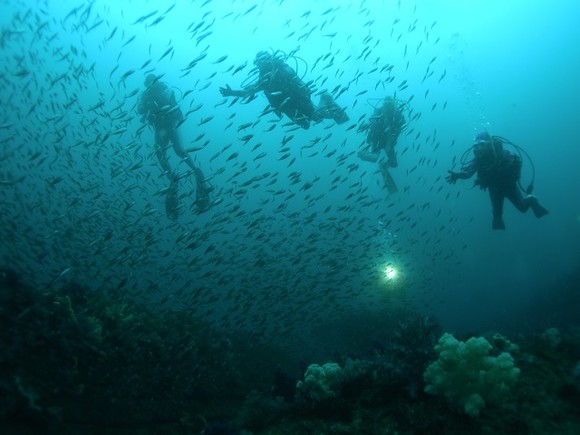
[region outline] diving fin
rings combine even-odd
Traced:
[[[166,214],[169,219],[173,220],[177,220],[179,213],[179,204],[177,196],[177,181],[172,181],[167,191],[165,201]]]
[[[323,92],[320,96],[320,101],[318,109],[319,109],[325,118],[329,118],[334,120],[338,124],[342,124],[348,121],[349,118],[345,111],[337,104],[331,95],[327,92]]]
[[[384,187],[387,189],[390,194],[393,194],[398,192],[398,188],[393,178],[390,173],[388,164],[385,162],[381,162],[379,166],[380,167],[380,171],[382,175],[384,183]]]
[[[210,190],[205,183],[198,183],[196,189],[196,204],[198,213],[204,213],[209,209],[211,205],[209,195]]]

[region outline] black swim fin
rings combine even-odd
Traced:
[[[382,176],[383,176],[384,186],[388,191],[391,195],[398,192],[398,188],[393,178],[390,173],[388,164],[385,162],[381,162],[379,166]]]
[[[210,190],[205,183],[198,183],[196,189],[196,206],[199,213],[203,213],[207,211],[211,206],[209,195]]]
[[[173,181],[167,191],[165,201],[166,214],[170,220],[176,220],[179,216],[179,202],[177,196],[177,182]]]
[[[323,92],[320,96],[320,101],[318,109],[323,114],[325,118],[329,118],[334,120],[338,124],[342,124],[348,121],[349,118],[345,111],[337,104],[331,95],[327,92]]]

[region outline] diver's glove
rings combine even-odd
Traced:
[[[228,85],[224,86],[226,87],[220,87],[219,92],[220,90],[221,95],[225,97],[234,96],[236,95],[235,91]]]
[[[458,179],[460,178],[460,174],[449,170],[449,174],[445,179],[448,183],[453,184],[455,184]]]

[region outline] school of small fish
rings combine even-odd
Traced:
[[[438,148],[451,148],[455,141],[442,140],[430,117],[443,115],[448,102],[437,98],[436,88],[448,75],[440,55],[437,21],[423,22],[412,12],[399,15],[398,8],[373,8],[364,1],[339,3],[328,9],[305,3],[299,13],[280,18],[279,30],[289,46],[322,48],[317,57],[306,57],[308,83],[316,95],[326,89],[350,116],[350,121],[340,126],[327,119],[305,131],[285,118],[278,118],[260,94],[252,103],[222,99],[217,89],[227,83],[240,85],[251,72],[255,51],[246,51],[238,62],[239,48],[214,50],[225,27],[245,25],[251,35],[268,8],[288,8],[291,0],[266,2],[223,2],[212,0],[169,3],[148,2],[145,10],[98,0],[79,2],[62,13],[53,0],[14,1],[0,29],[2,101],[0,116],[0,180],[2,263],[24,272],[31,282],[54,287],[72,280],[96,291],[104,287],[126,294],[128,300],[151,301],[168,310],[194,310],[202,319],[224,329],[251,331],[271,339],[304,335],[319,321],[335,318],[345,311],[384,302],[383,264],[396,263],[405,276],[406,303],[428,311],[431,303],[444,303],[446,281],[460,263],[465,246],[453,209],[458,192],[444,186],[445,167],[438,166]],[[136,109],[146,73],[155,72],[174,89],[185,119],[180,128],[185,150],[193,155],[212,187],[210,211],[200,215],[195,210],[195,182],[177,156],[172,162],[181,176],[179,184],[180,218],[174,222],[165,216],[164,201],[168,186],[155,155],[152,128],[140,122]],[[407,126],[398,141],[399,168],[393,170],[400,192],[388,196],[376,167],[357,158],[373,108],[366,101],[394,94],[407,103]],[[336,25],[336,21],[347,14],[353,21],[352,29]],[[185,16],[190,23],[181,27],[175,25]],[[304,70],[299,60],[290,66]],[[300,59],[302,50],[291,53]]]

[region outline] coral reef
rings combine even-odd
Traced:
[[[497,434],[520,433],[580,433],[580,380],[578,376],[580,333],[578,328],[551,330],[517,338],[517,345],[496,332],[457,339],[445,334],[433,351],[441,330],[433,319],[408,311],[392,314],[387,327],[376,329],[382,317],[366,316],[346,317],[344,327],[359,331],[376,331],[368,341],[360,340],[354,351],[348,352],[353,340],[349,337],[343,344],[346,351],[336,351],[332,357],[335,363],[318,365],[316,361],[298,361],[297,347],[280,347],[240,333],[232,334],[212,329],[190,313],[147,306],[116,290],[94,290],[72,284],[60,289],[34,289],[21,284],[15,272],[0,271],[0,419],[1,433],[42,433],[51,434],[104,433],[207,434],[396,433]],[[426,381],[438,395],[424,393],[423,373],[427,370]],[[520,375],[517,383],[512,382],[516,375],[516,365]],[[341,345],[340,336],[334,336],[334,344]]]
[[[426,383],[425,391],[430,394],[440,394],[446,397],[451,404],[456,405],[463,409],[465,413],[473,417],[479,416],[481,410],[487,402],[499,402],[516,382],[521,371],[514,364],[512,356],[504,351],[497,356],[491,356],[490,352],[494,347],[483,337],[473,337],[465,342],[459,341],[451,334],[445,332],[434,349],[439,353],[439,359],[428,366],[424,374],[424,379]]]

